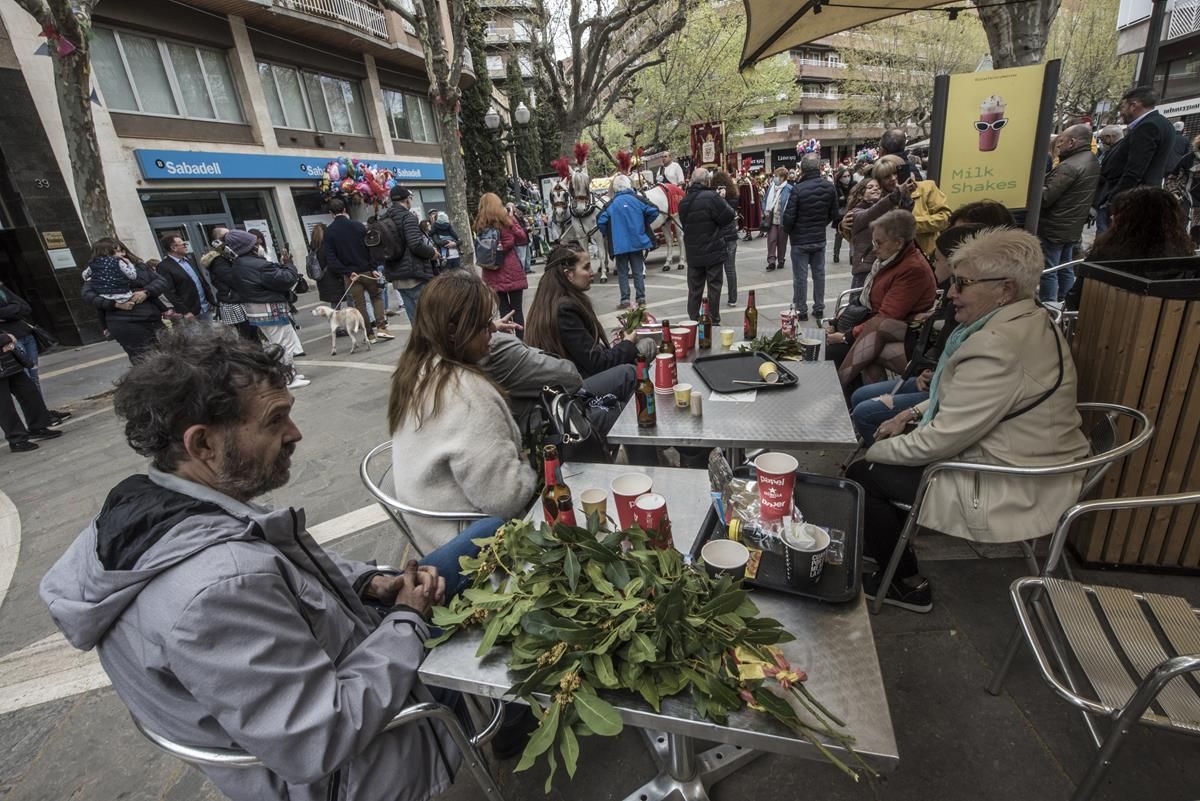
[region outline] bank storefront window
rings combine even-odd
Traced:
[[[97,26],[92,43],[91,57],[105,102],[114,111],[241,123],[244,119],[225,54],[220,51],[162,39],[157,39]]]
[[[258,67],[272,122],[277,127],[369,136],[369,130],[359,82],[327,75],[297,70],[291,67],[259,62]]]
[[[207,191],[171,190],[141,192],[139,196],[148,221],[157,234],[160,228],[159,222],[168,222],[173,225],[186,226],[189,221],[196,220],[206,223],[222,223],[228,227],[244,229],[257,228],[263,231],[273,258],[277,258],[281,247],[286,244],[276,208],[268,190],[245,189],[224,191],[216,190]],[[194,246],[207,242],[207,234],[192,236]]]

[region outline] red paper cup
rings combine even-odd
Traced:
[[[695,350],[697,342],[697,337],[698,321],[688,320],[681,323],[681,325],[687,332],[687,347],[689,351]]]
[[[670,329],[672,343],[676,348],[677,353],[680,344],[682,343],[685,355],[688,348],[687,337],[688,339],[688,329],[678,326]]]
[[[757,471],[757,480],[761,511],[760,516],[764,521],[779,520],[791,514],[796,471],[798,467],[798,461],[792,456],[782,453],[769,452],[760,455],[753,461]]]
[[[634,520],[638,526],[650,535],[648,544],[654,548],[663,548],[670,547],[671,543],[664,535],[664,528],[668,519],[666,501],[662,494],[648,493],[637,498],[634,504],[633,512]]]
[[[674,354],[657,354],[655,361],[655,371],[654,384],[657,392],[668,394],[673,391],[673,387],[677,380],[677,374],[675,358]]]
[[[610,488],[614,496],[617,517],[620,528],[624,529],[630,527],[634,521],[634,503],[640,497],[651,492],[653,486],[652,479],[648,475],[641,473],[628,473],[617,476],[611,483]]]
[[[677,362],[681,361],[686,358],[688,352],[687,345],[687,336],[685,334],[673,341],[674,349],[674,355]]]

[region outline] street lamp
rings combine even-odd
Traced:
[[[519,171],[516,140],[512,135],[515,131],[515,127],[513,131],[501,134],[501,142],[504,147],[512,152],[513,174],[513,192],[514,200],[519,203],[521,196]],[[529,123],[531,116],[530,111],[522,101],[513,112],[513,118],[516,125],[524,126]],[[500,127],[501,119],[494,106],[491,106],[483,118],[488,129],[495,131]]]

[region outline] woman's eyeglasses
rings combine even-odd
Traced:
[[[1002,277],[986,278],[968,279],[956,275],[951,278],[951,282],[957,291],[961,293],[966,288],[975,284],[980,283],[1004,281],[1009,279]]]
[[[1008,121],[1008,118],[1002,118],[991,122],[980,120],[975,121],[974,125],[977,131],[984,132],[989,130],[998,131],[1005,127]]]

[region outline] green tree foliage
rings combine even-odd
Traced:
[[[673,34],[660,50],[660,62],[637,73],[632,80],[618,89],[619,97],[610,114],[587,131],[602,155],[610,160],[617,149],[641,146],[666,146],[679,153],[687,153],[690,123],[724,120],[729,146],[735,146],[737,134],[747,129],[752,120],[792,110],[798,97],[793,65],[785,55],[765,60],[743,74],[737,68],[746,25],[742,13],[730,13],[730,8],[701,4],[690,10],[687,26]]]
[[[849,98],[839,114],[839,123],[891,127],[915,126],[923,136],[929,133],[933,104],[934,78],[938,75],[973,71],[989,51],[984,29],[975,13],[963,12],[953,21],[943,12],[915,12],[853,30],[838,45],[838,51],[847,66],[838,91]]]
[[[493,86],[487,70],[484,36],[484,21],[477,0],[466,0],[467,12],[466,25],[467,41],[476,78],[475,82],[463,91],[460,125],[462,150],[466,171],[466,186],[468,207],[473,211],[477,208],[480,195],[490,191],[504,196],[508,183],[505,172],[505,153],[498,137],[485,126],[484,117],[492,102]]]
[[[557,116],[552,106],[544,100],[551,91],[540,61],[535,61],[535,71],[538,103],[534,111],[533,122],[537,127],[539,133],[540,149],[538,162],[541,167],[539,174],[545,174],[552,171],[551,162],[559,157],[560,138]]]
[[[514,50],[508,53],[506,69],[506,79],[504,91],[509,103],[510,116],[522,102],[530,109],[531,114],[529,123],[523,126],[514,123],[510,134],[515,142],[519,175],[527,180],[547,170],[550,164],[541,162],[542,150],[540,130],[521,73],[518,52]]]
[[[1112,109],[1099,122],[1112,122],[1115,118],[1117,101],[1128,86],[1137,59],[1133,54],[1118,58],[1116,21],[1120,0],[1088,0],[1064,5],[1053,24],[1047,50],[1049,59],[1062,59],[1062,64],[1056,106],[1056,127],[1060,128],[1084,116],[1093,116],[1097,105],[1103,101],[1110,101]]]

